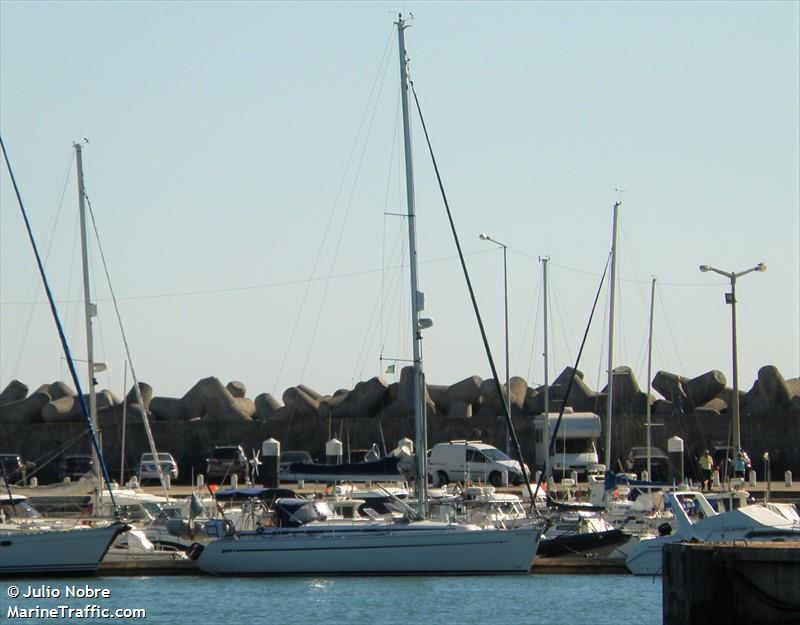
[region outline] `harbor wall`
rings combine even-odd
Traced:
[[[663,625],[707,625],[711,623],[724,623],[728,625],[788,625],[800,622],[800,543],[782,543],[752,542],[748,544],[704,544],[680,543],[665,545],[663,552]]]
[[[264,438],[273,437],[281,441],[283,450],[305,449],[322,462],[325,442],[333,436],[341,440],[347,450],[366,450],[374,444],[389,452],[402,437],[414,438],[413,368],[404,367],[395,383],[376,377],[326,395],[302,384],[285,390],[280,398],[262,392],[250,400],[244,385],[234,380],[225,384],[213,376],[200,380],[180,398],[158,396],[150,385],[142,382],[121,401],[107,390],[98,391],[98,419],[108,463],[117,475],[122,462],[123,419],[126,440],[124,465],[132,469],[147,446],[141,419],[146,410],[159,448],[176,456],[184,481],[205,468],[205,460],[215,445],[240,444],[248,451],[259,449]],[[614,369],[613,407],[611,422],[612,468],[620,470],[630,447],[646,445],[645,415],[648,404],[652,407],[652,444],[666,451],[668,438],[677,435],[685,440],[685,476],[696,476],[696,459],[704,448],[731,444],[730,404],[734,396],[723,374],[716,370],[691,378],[660,370],[653,379],[653,388],[662,396],[660,400],[642,391],[629,366]],[[16,452],[42,466],[51,455],[88,453],[89,445],[79,399],[63,381],[44,385],[30,392],[27,385],[15,380],[0,392],[0,453]],[[742,442],[759,476],[764,479],[763,453],[769,451],[772,479],[780,479],[787,469],[800,478],[800,378],[787,379],[773,366],[762,367],[750,390],[739,394]],[[429,444],[458,439],[481,440],[505,449],[506,429],[501,396],[494,380],[472,376],[448,385],[426,384],[425,391]],[[525,459],[532,469],[543,462],[534,455],[533,419],[544,410],[544,387],[529,386],[525,379],[514,376],[509,384],[510,411]],[[585,384],[582,373],[567,367],[549,387],[549,411],[556,412],[565,405],[576,411],[590,411],[601,415],[604,430],[610,425],[606,413],[607,388],[595,392]]]
[[[260,449],[263,440],[272,436],[280,441],[283,450],[306,449],[319,461],[324,461],[324,446],[329,437],[329,424],[325,419],[297,417],[280,421],[241,421],[219,422],[194,421],[152,422],[151,427],[159,449],[173,453],[180,467],[180,482],[189,482],[193,472],[205,472],[205,460],[216,445],[241,444],[248,453]],[[800,418],[796,415],[774,414],[757,419],[742,416],[742,437],[754,459],[754,468],[762,480],[763,474],[759,454],[768,449],[772,458],[772,479],[781,479],[786,468],[800,478]],[[49,458],[64,454],[90,453],[90,445],[84,423],[26,423],[0,426],[0,452],[17,452],[41,465]],[[331,420],[330,431],[352,449],[368,449],[374,442],[390,451],[402,437],[413,438],[413,417],[402,416],[391,420]],[[725,441],[728,434],[728,419],[721,415],[715,417],[690,415],[676,420],[664,420],[664,425],[653,429],[653,444],[666,450],[666,440],[677,433],[686,440],[687,476],[691,468],[689,458],[693,448],[700,449],[714,441]],[[452,419],[434,413],[429,418],[429,444],[456,439],[483,440],[504,448],[505,426],[497,417],[474,417],[470,419]],[[621,451],[613,456],[624,455],[631,446],[643,445],[645,441],[643,418],[637,415],[624,415],[614,418],[612,428],[612,448]],[[108,421],[102,427],[103,448],[112,476],[117,479],[121,465],[122,439],[121,423]],[[142,453],[149,449],[142,423],[128,423],[125,429],[125,471],[134,470]],[[526,461],[533,471],[537,461],[533,453],[533,417],[522,416],[513,418]],[[41,482],[56,480],[56,462],[42,472]]]

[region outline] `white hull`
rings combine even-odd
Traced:
[[[679,535],[674,537],[663,537],[646,539],[642,539],[628,557],[625,563],[630,572],[635,575],[662,575],[662,553],[664,545],[674,543],[682,539]]]
[[[0,528],[0,576],[41,574],[56,575],[66,573],[91,573],[95,571],[114,540],[119,534],[127,530],[128,526],[120,522],[115,522],[105,527],[62,530],[43,529],[43,530],[17,528],[5,526]]]
[[[540,537],[539,528],[526,528],[509,530],[477,528],[473,526],[453,525],[422,521],[406,524],[378,525],[354,529],[347,528],[308,530],[304,529],[248,534],[222,538],[207,544],[198,559],[198,567],[207,572],[226,575],[317,574],[457,574],[526,573],[531,567]]]
[[[634,575],[662,575],[663,545],[681,541],[728,542],[739,540],[747,541],[794,540],[800,539],[800,525],[758,505],[751,505],[721,513],[716,513],[701,493],[669,493],[668,498],[679,526],[678,531],[670,535],[640,540],[625,562],[627,567]],[[696,501],[700,509],[701,520],[692,521],[679,501],[678,496],[691,497]]]

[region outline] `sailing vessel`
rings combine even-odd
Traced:
[[[54,522],[41,518],[30,506],[24,496],[0,495],[0,576],[46,574],[50,576],[69,573],[93,573],[115,539],[128,529],[127,525],[118,521],[99,527],[76,525],[69,527],[62,522]]]
[[[391,515],[366,519],[341,519],[323,502],[286,498],[275,501],[272,525],[249,532],[237,532],[224,520],[209,522],[208,533],[216,531],[219,538],[199,549],[198,568],[210,573],[230,575],[275,574],[452,574],[527,573],[532,564],[541,534],[540,527],[533,525],[509,529],[486,527],[452,521],[432,521],[427,518],[427,444],[421,347],[421,331],[431,323],[420,318],[422,295],[417,289],[417,266],[413,174],[408,101],[409,86],[404,38],[405,20],[401,14],[397,22],[403,119],[411,281],[417,492],[417,509],[413,519],[398,519]]]
[[[16,514],[17,507],[9,488],[9,511],[0,516],[0,576],[24,574],[29,575],[45,574],[50,575],[94,572],[113,541],[121,534],[129,529],[128,525],[118,520],[99,526],[65,528],[31,520]],[[43,283],[66,359],[88,427],[91,441],[106,483],[110,482],[95,428],[81,390],[77,374],[32,231],[8,157],[5,145],[0,137],[0,145],[33,249]],[[111,503],[117,513],[114,495],[110,494]],[[91,367],[90,379],[94,371]],[[83,191],[81,184],[79,194]]]

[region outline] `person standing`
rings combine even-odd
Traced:
[[[703,491],[707,490],[710,491],[712,486],[713,464],[713,458],[708,449],[705,449],[703,453],[698,460],[698,464],[700,469],[701,483],[701,490]]]
[[[744,452],[740,449],[737,453],[736,457],[734,460],[734,476],[744,478],[747,466],[747,461]]]

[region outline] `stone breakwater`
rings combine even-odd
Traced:
[[[269,393],[262,393],[251,399],[246,396],[246,388],[241,382],[232,381],[225,385],[214,376],[202,379],[180,398],[154,396],[152,387],[146,383],[138,384],[144,405],[139,405],[134,388],[121,400],[107,389],[97,392],[98,415],[100,422],[119,419],[124,403],[133,419],[145,409],[153,421],[196,421],[217,422],[246,421],[277,422],[289,419],[392,419],[408,416],[412,411],[412,369],[407,367],[402,370],[399,382],[389,384],[379,376],[360,382],[352,389],[340,389],[331,394],[322,394],[302,384],[285,389],[280,400]],[[693,378],[687,378],[674,373],[658,371],[651,385],[662,397],[649,396],[643,392],[630,367],[623,366],[613,369],[613,415],[644,415],[649,402],[654,415],[663,416],[678,414],[723,414],[733,399],[733,390],[727,386],[725,375],[715,370]],[[82,421],[80,403],[74,391],[62,381],[42,385],[31,393],[24,383],[14,380],[0,392],[0,423],[65,423]],[[426,385],[425,396],[429,414],[451,419],[496,416],[502,414],[502,401],[492,380],[472,376],[451,385]],[[780,412],[800,414],[800,378],[786,379],[775,366],[764,366],[749,391],[740,391],[740,410],[743,415],[758,415]],[[549,387],[550,409],[557,412],[564,403],[576,411],[590,411],[603,415],[606,410],[607,387],[599,391],[590,389],[578,370],[568,397],[565,393],[573,370],[567,367]],[[544,410],[544,386],[532,387],[522,377],[511,377],[510,382],[511,416],[534,416]]]
[[[336,435],[352,449],[367,449],[375,441],[391,449],[399,438],[413,434],[412,369],[404,368],[398,382],[391,384],[379,377],[360,382],[351,388],[324,395],[302,384],[285,390],[280,399],[264,392],[250,399],[242,382],[223,383],[214,376],[201,380],[180,398],[156,396],[150,384],[140,383],[143,407],[137,401],[134,388],[121,400],[108,390],[98,391],[98,416],[106,457],[119,459],[123,406],[127,404],[126,466],[134,466],[147,445],[142,428],[135,426],[147,410],[160,448],[176,456],[184,478],[205,470],[204,461],[215,444],[242,444],[247,450],[259,448],[262,441],[271,435],[281,441],[283,449],[306,449],[322,460],[325,440]],[[653,379],[653,388],[662,397],[646,396],[629,367],[617,367],[614,373],[612,446],[615,458],[623,457],[631,446],[645,444],[644,417],[648,401],[658,427],[653,429],[653,444],[666,450],[666,440],[676,434],[685,439],[690,456],[714,444],[726,444],[730,438],[729,405],[734,395],[721,371],[710,371],[693,379],[660,370]],[[15,451],[33,460],[44,456],[85,429],[77,395],[63,382],[42,385],[31,393],[26,385],[15,380],[0,392],[0,452]],[[771,452],[773,478],[779,480],[786,468],[800,476],[800,378],[787,379],[773,366],[763,366],[749,391],[741,392],[742,438],[754,462],[765,451]],[[501,400],[492,381],[472,376],[447,386],[430,384],[425,389],[428,416],[429,444],[456,438],[480,439],[504,448],[505,434]],[[535,463],[532,418],[544,410],[544,387],[531,387],[521,376],[510,379],[511,413],[526,460]],[[568,398],[565,394],[572,368],[565,369],[549,388],[551,412],[565,404],[575,410],[605,414],[607,388],[595,392],[585,382],[578,371]],[[65,453],[89,451],[85,440]]]

